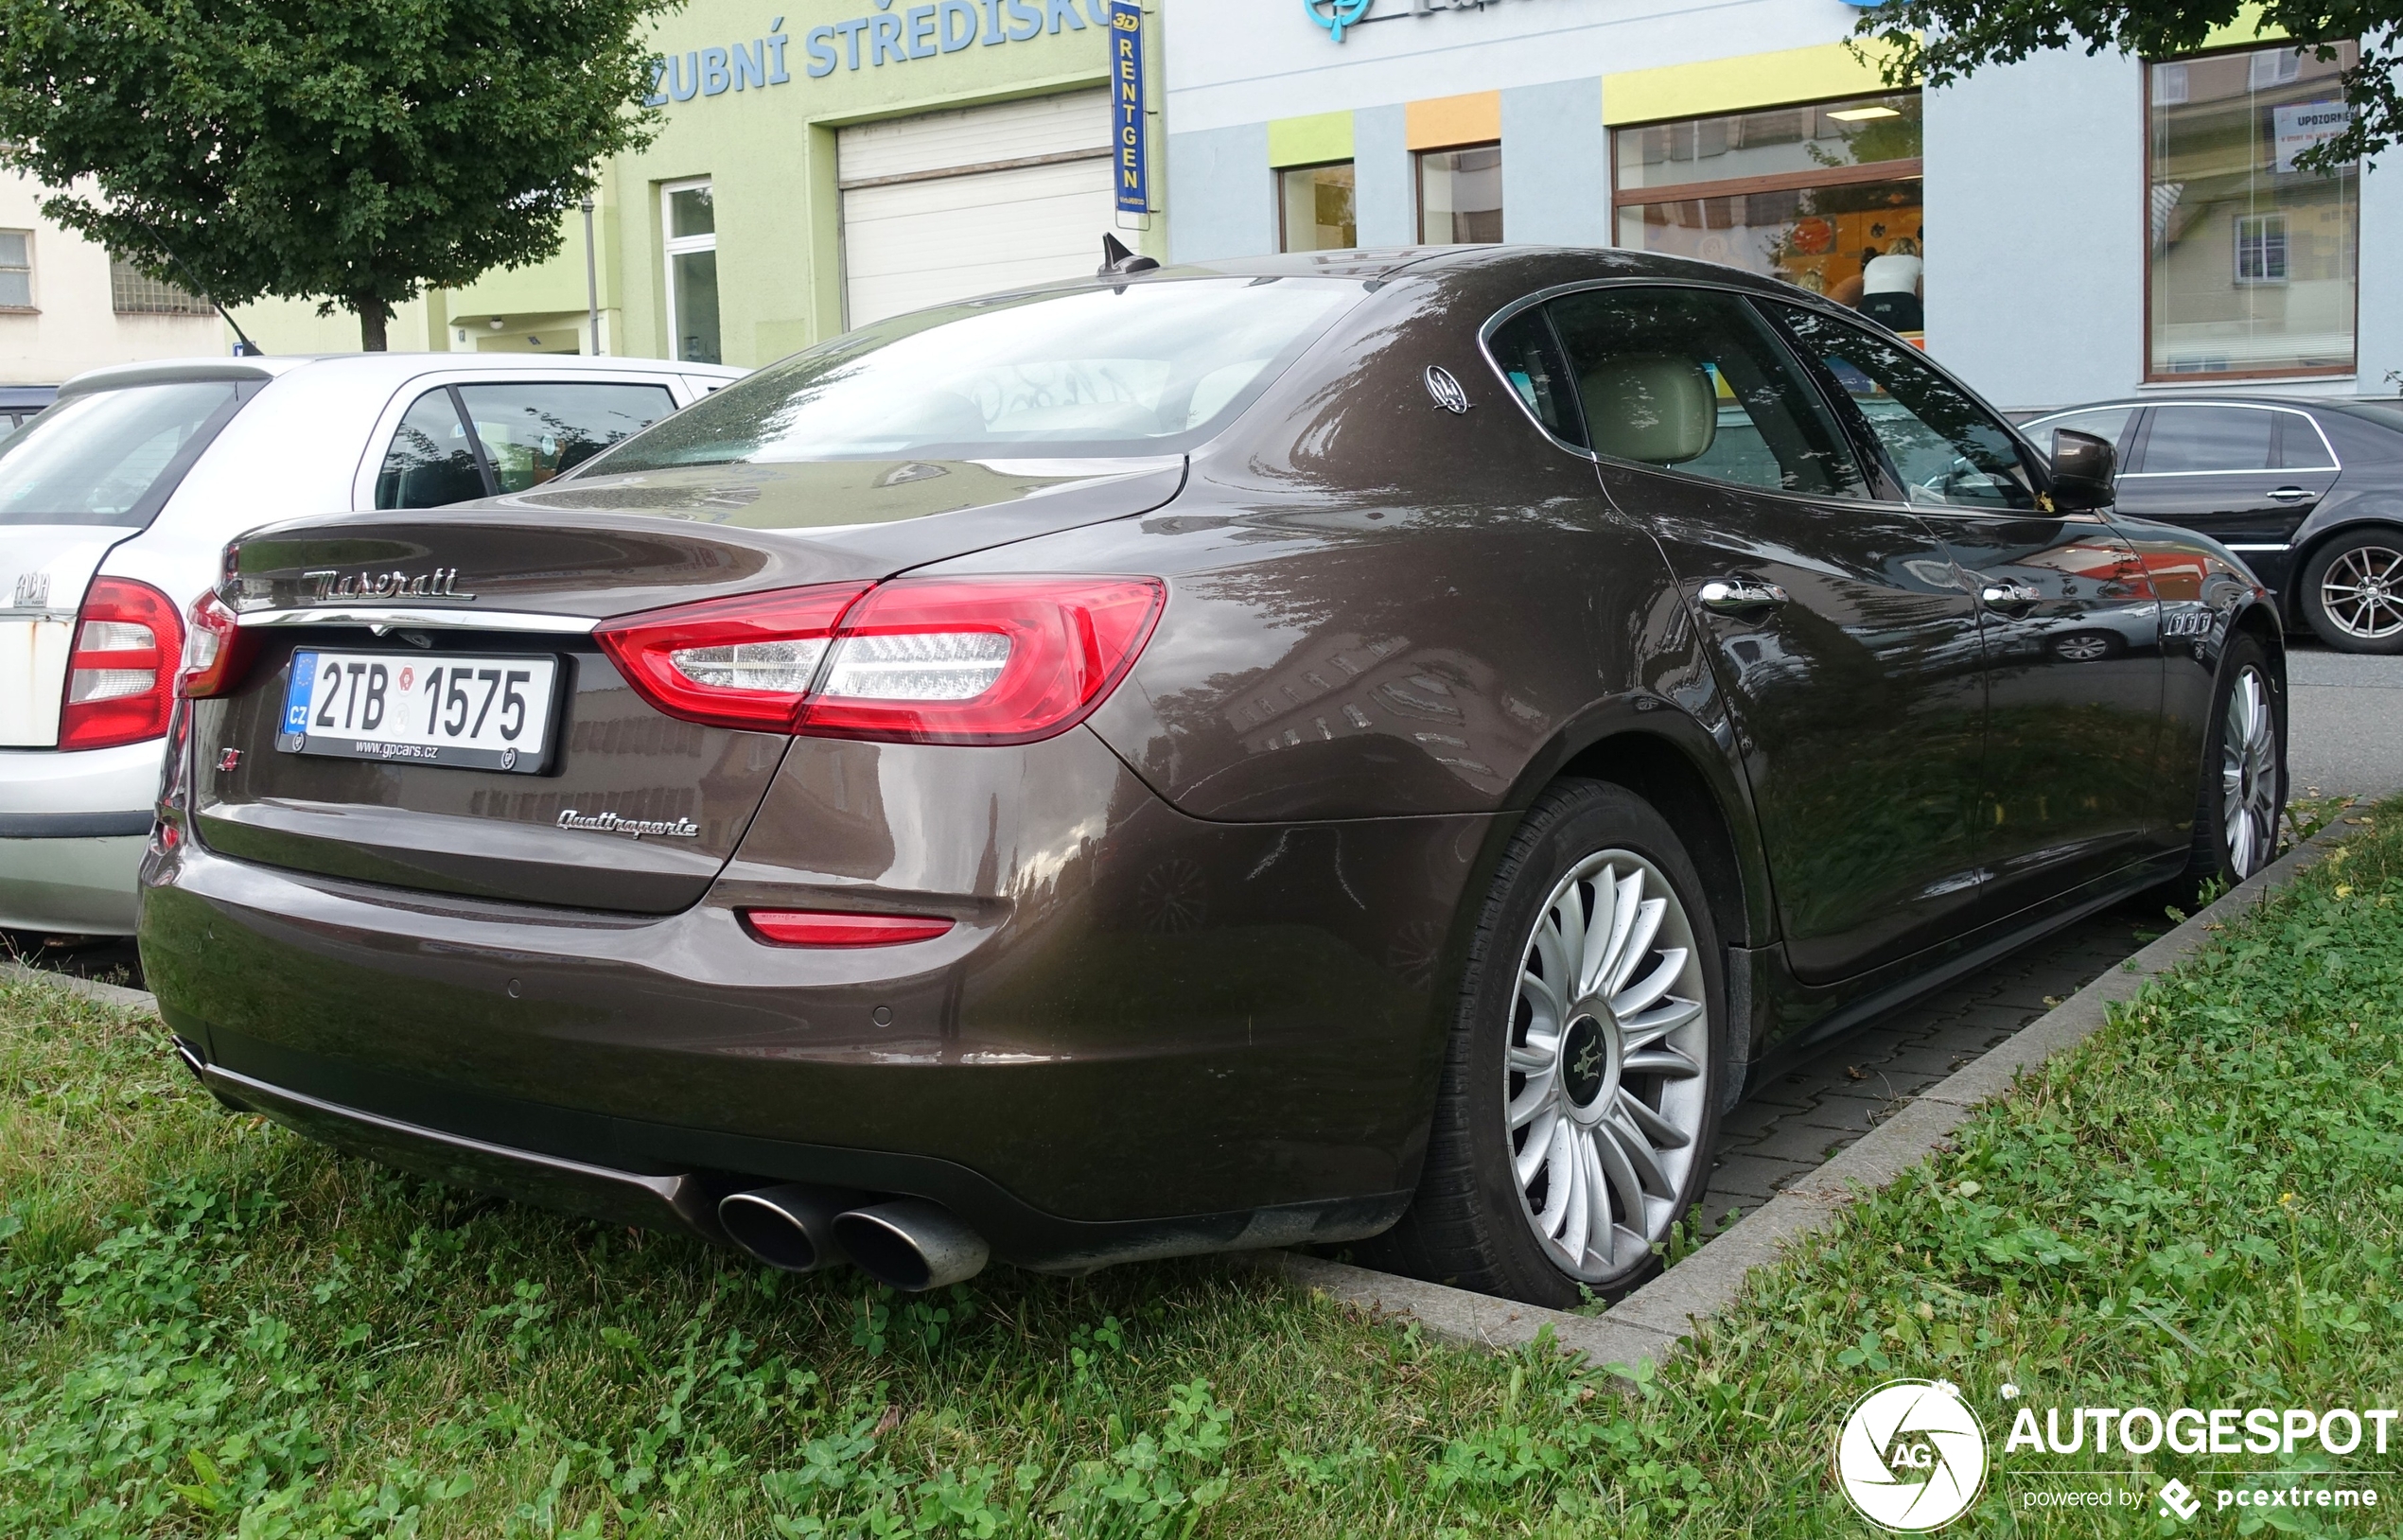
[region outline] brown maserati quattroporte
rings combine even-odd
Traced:
[[[1389,1265],[1537,1303],[1624,1290],[1705,1188],[1717,1117],[1765,1072],[1909,996],[2148,884],[2252,872],[2269,858],[2284,792],[2283,642],[2262,587],[2208,538],[2112,516],[2110,446],[2071,432],[2039,449],[1912,346],[1811,295],[1728,270],[1611,252],[1485,247],[1324,254],[1101,274],[878,323],[760,371],[535,490],[438,511],[331,516],[247,534],[193,615],[182,708],[144,882],[143,962],[188,1062],[222,1100],[395,1164],[620,1221],[689,1229],[797,1270],[845,1260],[903,1288],[958,1280],[994,1257],[1040,1270],[1295,1242],[1360,1243]]]

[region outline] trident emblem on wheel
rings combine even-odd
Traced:
[[[1342,42],[1345,29],[1361,21],[1375,0],[1302,0],[1313,23],[1328,28],[1334,42]]]

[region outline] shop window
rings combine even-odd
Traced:
[[[705,179],[666,184],[661,187],[671,356],[680,361],[723,363],[712,184]]]
[[[31,232],[0,230],[0,310],[30,310],[33,306],[30,254]]]
[[[1916,91],[1619,129],[1614,133],[1618,245],[1729,265],[1785,281],[1853,307],[1897,331],[1914,335],[1923,326],[1923,222],[1921,98]]]
[[[2359,220],[2359,168],[2349,165],[2324,175],[2297,166],[2303,152],[2342,131],[2349,121],[2340,78],[2359,51],[2345,44],[2324,61],[2308,49],[2269,48],[2209,55],[2149,66],[2148,303],[2149,316],[2149,376],[2342,374],[2354,368]]]
[[[1421,242],[1429,244],[1491,243],[1502,240],[1502,167],[1500,145],[1423,151],[1416,156]]]
[[[1290,252],[1349,249],[1358,245],[1354,164],[1343,163],[1278,170],[1281,228],[1280,251]]]

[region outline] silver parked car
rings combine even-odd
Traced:
[[[132,934],[136,920],[135,874],[149,828],[190,604],[217,581],[227,542],[248,528],[302,515],[435,506],[534,487],[743,373],[711,365],[584,357],[383,354],[179,360],[102,368],[68,381],[48,409],[0,442],[0,927],[86,934]]]

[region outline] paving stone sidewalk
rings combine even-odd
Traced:
[[[2171,926],[2158,906],[2130,905],[2102,912],[2029,949],[2014,954],[1842,1041],[1825,1054],[1759,1088],[1722,1120],[1716,1164],[1701,1216],[1702,1233],[1712,1234],[1736,1214],[1746,1213],[1905,1106],[1910,1098],[2015,1033]]]

